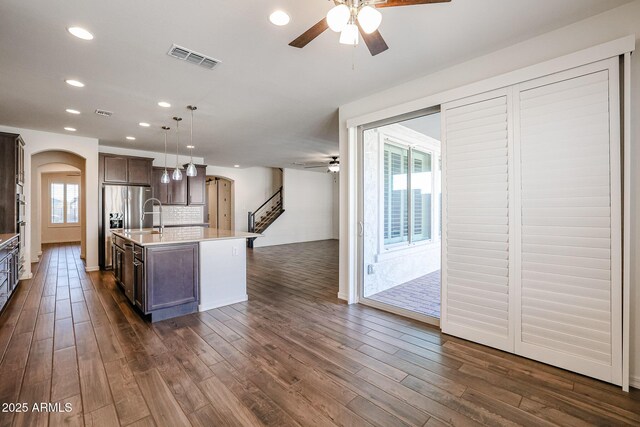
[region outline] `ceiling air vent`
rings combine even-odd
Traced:
[[[197,65],[201,66],[208,69],[212,69],[222,61],[218,60],[179,46],[173,44],[168,53],[168,55],[181,60]]]
[[[105,110],[100,109],[96,109],[95,112],[96,114],[104,117],[108,117],[112,116],[113,112]]]

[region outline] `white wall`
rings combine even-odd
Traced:
[[[86,169],[84,185],[87,188],[98,188],[98,139],[24,129],[4,126],[0,126],[0,131],[21,134],[25,142],[25,180],[26,218],[31,218],[32,200],[36,195],[33,191],[35,187],[32,182],[31,156],[36,153],[53,150],[58,151],[66,151],[77,155],[85,159]],[[86,269],[90,271],[99,269],[98,260],[98,191],[86,191],[86,198]],[[26,226],[25,251],[25,260],[33,260],[31,244],[32,225],[30,220]],[[29,278],[31,275],[31,265],[28,261],[24,272]]]
[[[332,174],[299,170],[295,169],[284,169],[283,183],[284,193],[284,212],[264,233],[264,237],[256,239],[254,246],[258,247],[300,242],[333,239],[333,178]]]
[[[350,265],[356,265],[352,257],[355,240],[355,227],[353,214],[355,210],[355,198],[350,198],[355,192],[354,182],[348,179],[350,155],[355,156],[354,147],[349,147],[346,121],[351,118],[392,107],[532,65],[631,34],[640,34],[640,0],[631,3],[498,51],[451,67],[340,107],[339,122],[342,176],[340,200],[340,298],[351,298],[349,284],[354,278]],[[640,150],[632,147],[632,174],[631,273],[632,288],[631,333],[631,366],[632,384],[640,388],[640,293],[637,288],[638,275],[640,271],[640,233],[635,219],[640,213],[640,198],[638,194],[640,187],[640,175],[637,170],[640,165]],[[632,55],[631,135],[633,144],[640,135],[640,116],[638,108],[640,104],[640,53]]]
[[[329,239],[334,238],[333,227],[333,180],[330,174],[289,169],[284,169],[283,174],[285,213],[279,218],[265,231],[264,236],[255,241],[255,246],[259,247],[298,242]],[[247,213],[256,209],[274,193],[274,184],[277,188],[279,183],[274,181],[274,173],[272,168],[261,167],[243,168],[229,168],[208,165],[206,174],[227,178],[234,182],[235,220],[235,230],[247,231]]]

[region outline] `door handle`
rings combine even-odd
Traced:
[[[359,221],[358,224],[359,227],[358,236],[363,236],[364,232],[364,225],[363,221]]]

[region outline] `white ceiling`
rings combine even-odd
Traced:
[[[2,0],[0,10],[0,124],[62,133],[65,126],[77,127],[77,135],[97,137],[103,145],[162,151],[161,125],[170,124],[170,116],[182,114],[185,131],[189,123],[185,105],[197,104],[194,135],[195,153],[212,165],[287,166],[294,162],[321,161],[338,150],[337,108],[345,103],[568,24],[628,2],[622,0],[454,0],[450,3],[384,9],[381,31],[391,49],[373,58],[363,44],[356,49],[338,44],[338,35],[328,31],[301,50],[289,47],[288,43],[323,17],[333,4],[325,0],[194,0],[186,1],[152,0],[62,1],[40,0]],[[166,54],[172,42],[224,61],[212,72],[174,59]],[[292,17],[290,25],[275,28],[266,18],[274,9],[285,9]],[[74,24],[91,30],[96,38],[89,43],[70,36],[64,29]],[[63,82],[69,77],[84,81],[86,88],[71,88]],[[115,112],[110,119],[92,113],[97,107]],[[174,104],[168,111],[155,105],[162,99]],[[64,109],[73,108],[83,111],[81,116],[70,116]],[[152,123],[151,129],[138,127],[140,120]],[[133,143],[124,139],[128,134],[138,138]]]

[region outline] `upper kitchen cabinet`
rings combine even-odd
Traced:
[[[163,167],[154,167],[153,170],[152,179],[153,197],[158,198],[163,205],[188,205],[188,185],[185,173],[183,173],[183,179],[178,181],[171,180],[169,183],[165,184],[161,183],[161,179],[164,169]],[[168,171],[171,175],[171,170]]]
[[[165,168],[158,167],[154,167],[152,174],[152,181],[153,197],[157,198],[164,205],[169,205],[169,197],[170,185],[161,183],[161,178]]]
[[[188,205],[206,205],[206,165],[196,165],[197,172],[196,176],[187,178],[188,186]],[[186,170],[186,164],[185,167]]]
[[[152,181],[152,159],[142,158],[127,158],[128,178],[128,184],[141,184],[150,185]]]
[[[103,182],[109,184],[152,185],[152,159],[148,158],[144,158],[104,154],[100,154],[100,177]]]

